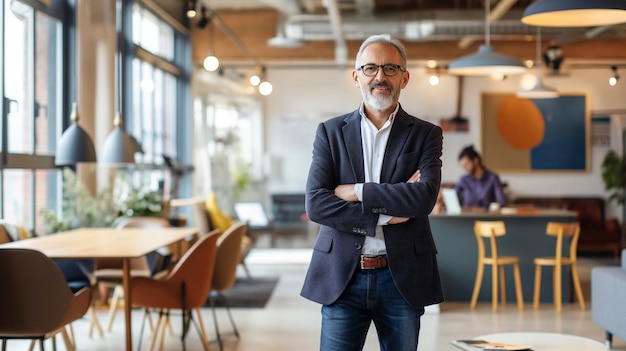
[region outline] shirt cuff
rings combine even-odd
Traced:
[[[377,225],[387,225],[390,220],[391,220],[392,216],[381,214],[380,213],[378,220]]]
[[[354,184],[354,191],[360,203],[361,202],[363,201],[363,188],[364,184],[362,183],[358,183]]]

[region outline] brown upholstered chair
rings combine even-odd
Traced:
[[[213,292],[210,298],[217,338],[221,351],[222,347],[222,343],[217,320],[215,305],[215,299],[216,297],[223,301],[225,306],[235,335],[239,339],[239,334],[226,299],[222,292],[231,288],[235,284],[237,267],[241,260],[241,242],[248,230],[248,225],[244,222],[236,222],[218,239],[216,257],[215,270],[213,275],[211,291]]]
[[[4,287],[0,291],[0,337],[3,349],[6,349],[7,339],[31,339],[40,341],[40,349],[44,349],[43,341],[47,338],[61,332],[68,350],[73,350],[75,345],[68,335],[66,327],[70,323],[84,315],[90,305],[91,289],[85,288],[73,294],[68,285],[65,278],[53,260],[38,251],[26,249],[0,249],[0,286]]]
[[[199,308],[205,304],[211,288],[216,254],[216,244],[220,232],[216,230],[203,236],[191,247],[166,276],[160,279],[147,277],[133,277],[130,282],[132,291],[132,305],[148,309],[153,308],[160,309],[159,318],[153,334],[150,348],[151,350],[159,334],[164,333],[171,309],[181,309],[183,313],[183,325],[181,339],[183,350],[186,349],[185,340],[192,317],[192,311]],[[209,350],[208,341],[203,329],[197,326],[205,350]]]

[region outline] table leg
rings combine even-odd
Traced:
[[[125,298],[124,303],[124,309],[126,328],[126,351],[132,351],[132,341],[131,320],[131,316],[132,302],[130,284],[130,258],[123,258],[123,286]]]

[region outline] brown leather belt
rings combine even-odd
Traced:
[[[384,268],[387,267],[387,259],[385,255],[382,255],[370,257],[362,255],[360,257],[360,269],[364,270]]]

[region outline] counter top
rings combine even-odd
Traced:
[[[557,216],[559,217],[576,218],[578,214],[574,211],[558,209],[522,208],[511,208],[505,207],[498,211],[476,210],[464,210],[459,214],[448,214],[446,213],[430,214],[429,217],[442,218],[489,218],[495,220],[499,218],[547,217],[553,217]]]

